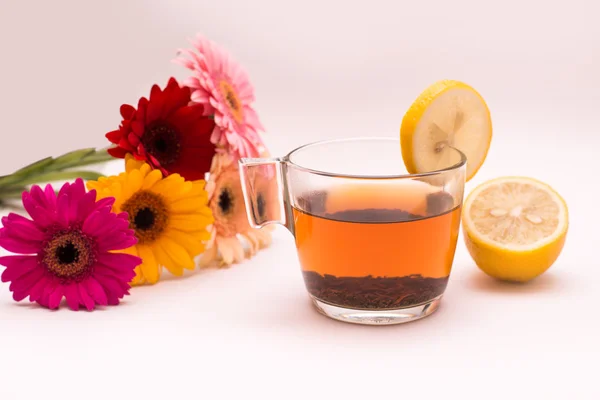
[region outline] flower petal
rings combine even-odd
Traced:
[[[147,282],[151,284],[158,282],[160,275],[160,268],[158,264],[151,248],[147,246],[141,245],[137,247],[139,254],[143,261],[140,267],[143,275]]]
[[[172,275],[179,276],[183,275],[183,268],[179,265],[170,257],[159,243],[153,245],[153,252],[156,259],[159,265],[164,266]]]
[[[79,296],[79,291],[76,283],[72,283],[69,285],[64,287],[64,295],[66,299],[68,305],[70,309],[74,311],[78,311],[80,306],[81,300]]]
[[[112,157],[119,158],[124,158],[127,153],[128,155],[129,151],[128,150],[120,147],[113,147],[106,150]],[[120,142],[114,142],[113,143],[117,144]]]
[[[192,197],[190,198],[184,198],[177,200],[170,204],[170,207],[172,214],[182,214],[193,213],[198,211],[206,207],[206,202],[204,203],[197,198]]]
[[[146,118],[145,123],[149,124],[157,120],[161,115],[164,103],[162,93],[158,85],[154,85],[151,90],[151,93],[146,114]]]
[[[71,189],[69,195],[69,206],[68,219],[69,223],[73,222],[78,220],[79,204],[82,199],[85,195],[86,191],[83,179],[79,178],[71,185]]]
[[[240,262],[245,259],[245,255],[242,243],[240,241],[237,237],[233,237],[225,238],[217,238],[217,244],[222,256],[222,259],[225,264],[231,264],[234,262]]]
[[[48,210],[53,210],[54,203],[53,200],[55,197],[55,193],[49,194],[46,190],[42,190],[40,186],[34,185],[30,190],[31,197],[36,204],[41,207]],[[67,182],[65,185],[69,185]]]
[[[136,111],[134,107],[128,104],[122,104],[120,108],[120,113],[123,119],[130,119],[134,117],[135,111]]]
[[[129,224],[121,215],[117,216],[101,210],[92,212],[85,220],[82,227],[82,231],[88,235],[97,238],[103,238],[111,233],[111,232],[118,231],[125,233]],[[131,246],[131,244],[126,246],[127,247]]]
[[[43,293],[45,289],[50,283],[51,282],[47,279],[42,278],[37,281],[29,290],[29,297],[31,302],[39,302],[43,295]]]
[[[96,204],[96,190],[91,190],[82,197],[79,201],[77,207],[77,218],[82,221],[86,219],[93,210]]]
[[[170,219],[171,226],[176,229],[183,231],[194,231],[203,229],[212,222],[206,216],[199,214],[173,214]]]
[[[202,87],[198,78],[194,76],[186,78],[183,82],[183,84],[188,87],[194,89],[199,89]]]
[[[82,229],[83,233],[87,234],[91,236],[95,236],[97,237],[109,231],[110,227],[103,223],[104,221],[103,215],[98,211],[94,211],[86,218],[83,224]]]
[[[87,287],[82,283],[78,283],[77,286],[79,294],[80,299],[81,299],[83,304],[86,308],[88,311],[92,311],[95,307],[95,303],[91,296],[90,296],[87,291]]]
[[[204,108],[202,104],[191,104],[191,105],[179,108],[168,118],[167,122],[174,125],[176,129],[182,132],[187,130],[186,128],[200,120],[206,121],[206,126],[211,128],[205,130],[212,130],[212,126],[214,125],[214,121],[210,118],[204,115]]]
[[[56,289],[60,284],[58,280],[52,279],[46,279],[42,294],[41,294],[40,298],[36,300],[39,304],[49,309],[50,301],[50,296]]]
[[[151,188],[164,177],[160,170],[153,170],[145,176],[144,181],[141,187],[141,190],[146,190]]]
[[[68,227],[70,222],[69,218],[70,212],[69,208],[70,206],[69,201],[69,197],[67,193],[62,193],[58,195],[57,204],[57,222],[64,228]]]
[[[185,233],[174,229],[172,229],[165,233],[165,237],[167,237],[180,245],[186,250],[190,257],[194,257],[200,254],[205,249],[205,245],[201,242],[197,240],[191,235]]]
[[[62,285],[58,285],[50,295],[49,298],[48,307],[51,309],[56,309],[58,308],[63,297],[64,289]]]
[[[11,282],[9,286],[9,290],[14,292],[17,291],[27,291],[29,294],[29,291],[39,280],[44,279],[45,271],[41,268],[34,268]]]
[[[110,235],[105,235],[98,237],[96,242],[98,251],[103,252],[115,250],[120,250],[128,248],[136,244],[138,240],[132,235],[122,231],[120,232],[114,232]]]
[[[31,256],[16,255],[12,256],[8,256],[0,257],[0,264],[7,267],[2,274],[1,279],[2,282],[10,282],[35,269],[42,266],[39,265],[37,256]]]
[[[13,293],[13,299],[18,302],[22,301],[24,299],[29,295],[29,292],[26,290],[15,290]]]
[[[55,210],[50,211],[39,206],[37,206],[30,210],[29,209],[29,214],[37,225],[41,226],[42,228],[46,228],[56,223],[57,215]]]
[[[106,294],[107,300],[108,305],[118,305],[121,298],[126,294],[128,294],[128,290],[123,290],[122,284],[112,277],[110,276],[100,275],[102,276],[95,276],[95,278],[99,284],[103,287]]]
[[[259,119],[258,115],[253,108],[247,107],[244,110],[244,114],[246,122],[246,124],[251,126],[253,127],[255,131],[259,130],[264,132],[265,130],[264,126],[262,124]]]
[[[11,237],[23,239],[29,241],[40,241],[46,238],[44,234],[33,221],[30,220],[17,214],[11,213],[6,217],[2,219],[4,225],[7,229],[7,232]]]
[[[131,124],[131,128],[133,133],[139,137],[140,137],[144,134],[145,128],[144,124],[142,122],[138,121],[133,121]],[[131,136],[130,134],[127,138],[133,146],[136,146],[139,142],[139,140],[135,143],[131,141],[130,136]]]
[[[52,185],[51,184],[47,184],[44,189],[44,193],[47,206],[48,210],[54,210],[56,206],[56,199],[57,197],[54,189]]]
[[[99,200],[95,203],[94,210],[100,210],[104,208],[112,208],[114,203],[115,203],[115,198],[113,197],[106,197]]]
[[[144,181],[144,177],[141,170],[137,169],[132,169],[126,176],[126,182],[125,187],[124,196],[129,197],[140,189]]]
[[[81,283],[86,285],[87,292],[96,303],[104,306],[108,305],[108,299],[104,288],[100,284],[97,280],[92,277],[90,277]]]
[[[2,228],[0,231],[0,246],[9,251],[14,253],[27,254],[37,254],[40,250],[40,242],[27,241],[19,238],[9,237],[6,231],[6,228]]]
[[[105,136],[111,143],[118,144],[121,139],[123,135],[123,134],[120,129],[119,129],[112,131],[105,134]]]
[[[244,232],[240,234],[248,241],[250,248],[250,254],[253,255],[260,249],[260,244],[258,238],[250,232]]]
[[[194,262],[192,258],[183,247],[167,237],[163,237],[159,240],[158,244],[169,256],[176,264],[184,268],[192,270],[195,266]]]
[[[31,193],[27,192],[23,192],[22,199],[22,203],[25,209],[34,221],[34,222],[44,228],[48,226],[53,224],[55,219],[55,206],[50,210],[46,209],[44,204],[42,204],[35,199]]]
[[[124,253],[102,253],[98,255],[97,262],[106,266],[110,267],[111,270],[117,271],[121,271],[125,273],[133,270],[135,266],[139,265],[143,261],[138,257]]]
[[[115,281],[120,287],[122,292],[125,293],[130,289],[130,282],[129,284],[130,279],[124,279],[122,275],[116,275],[111,271],[107,269],[98,269],[94,274],[95,279],[99,281],[99,282],[103,279],[111,279]]]

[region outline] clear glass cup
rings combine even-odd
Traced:
[[[437,309],[447,285],[453,261],[458,236],[465,181],[466,157],[456,149],[445,148],[437,171],[420,174],[407,174],[402,159],[399,139],[386,138],[354,138],[313,143],[297,148],[284,157],[267,159],[245,158],[240,160],[240,173],[249,221],[253,227],[258,228],[275,223],[284,225],[294,236],[306,288],[318,310],[326,316],[347,322],[376,325],[401,323],[415,320],[431,314]]]

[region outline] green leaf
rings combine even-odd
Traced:
[[[79,167],[87,165],[102,163],[115,159],[105,150],[95,151],[97,150],[92,149],[92,151],[85,154],[81,157],[63,165],[61,169],[66,169],[74,167]]]
[[[35,183],[40,183],[51,180],[66,180],[79,177],[78,172],[68,171],[69,169],[94,164],[104,163],[113,159],[107,151],[107,149],[97,150],[93,148],[87,148],[69,152],[56,158],[48,157],[31,164],[18,170],[10,175],[0,177],[0,188],[10,186],[23,186]],[[81,177],[85,179],[96,179],[101,175],[93,172],[83,171]],[[67,175],[54,175],[69,172]],[[58,178],[51,178],[54,176],[58,176]]]
[[[94,148],[90,148],[86,149],[82,149],[73,151],[62,155],[56,158],[53,167],[54,170],[66,169],[70,167],[79,165],[79,162],[83,161],[92,154],[96,152]]]
[[[20,169],[14,172],[12,175],[22,175],[27,174],[46,167],[54,162],[54,159],[51,157],[46,157],[46,158],[39,160]]]
[[[21,198],[23,192],[27,190],[27,188],[22,186],[18,186],[16,187],[11,187],[1,188],[0,191],[0,200],[6,199]]]
[[[79,162],[78,162],[76,166],[79,167],[87,165],[103,163],[110,161],[115,160],[109,153],[104,150],[103,151],[95,152],[89,156]]]
[[[7,186],[18,182],[21,177],[18,175],[8,175],[0,177],[0,186],[3,185]]]
[[[29,177],[19,182],[19,184],[24,185],[29,185],[49,182],[56,181],[66,181],[73,180],[79,178],[86,180],[96,180],[104,175],[99,173],[91,171],[64,171],[60,172],[50,172],[34,176]]]
[[[16,171],[12,174],[0,177],[0,185],[5,185],[10,183],[17,182],[20,178],[29,174],[35,173],[37,171],[42,171],[53,163],[54,159],[52,157],[49,157],[39,160],[20,169]]]

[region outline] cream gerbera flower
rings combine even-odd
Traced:
[[[106,197],[115,197],[115,202],[113,208],[114,212],[128,212],[130,226],[134,231],[139,243],[123,252],[142,257],[143,263],[135,269],[136,275],[131,284],[156,283],[160,278],[163,266],[176,276],[183,275],[184,268],[191,270],[195,268],[194,257],[203,252],[210,235],[207,228],[213,221],[211,209],[207,205],[208,195],[205,189],[205,181],[185,181],[179,174],[172,174],[164,178],[160,170],[152,170],[148,164],[126,157],[126,172],[86,183],[89,189],[96,189],[99,199]]]
[[[206,266],[216,261],[221,266],[239,262],[256,254],[258,250],[268,246],[271,242],[271,236],[272,226],[267,226],[260,229],[251,229],[248,219],[240,179],[237,162],[234,162],[232,157],[225,153],[219,153],[213,157],[210,176],[206,186],[209,198],[209,204],[214,217],[214,224],[211,228],[212,236],[208,248],[201,258],[200,265]],[[276,199],[265,189],[262,202],[262,210],[268,209]]]

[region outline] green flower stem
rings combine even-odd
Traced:
[[[21,198],[22,192],[26,190],[26,188],[24,187],[13,187],[11,188],[4,188],[0,189],[0,198],[5,199],[17,199]]]
[[[102,176],[97,172],[79,169],[82,167],[94,164],[99,164],[107,162],[113,159],[105,149],[99,150],[92,148],[76,150],[62,155],[56,158],[50,157],[39,160],[20,169],[9,175],[0,176],[0,206],[8,204],[8,201],[18,199],[21,197],[22,192],[26,190],[29,185],[38,184],[43,184],[55,181],[66,181],[81,178],[87,180],[95,180]]]
[[[19,185],[30,185],[39,183],[44,182],[61,181],[74,180],[80,178],[87,180],[96,180],[103,175],[92,171],[67,171],[65,172],[57,172],[43,173],[39,175],[27,177],[26,179],[19,181]]]

